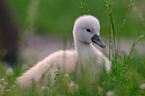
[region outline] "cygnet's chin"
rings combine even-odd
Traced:
[[[83,41],[79,40],[81,43],[88,45],[92,43],[92,42]]]

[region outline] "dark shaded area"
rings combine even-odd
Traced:
[[[17,37],[19,37],[18,32],[18,28],[15,21],[14,20],[12,15],[7,4],[6,0],[0,0],[0,49],[4,51],[3,53],[4,53],[3,57],[0,58],[0,60],[2,60],[8,63],[12,67],[16,64],[18,49],[18,42],[19,38]]]

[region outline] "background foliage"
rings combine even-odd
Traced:
[[[36,30],[36,32],[41,34],[45,34],[62,35],[60,34],[72,35],[72,29],[74,21],[77,17],[83,14],[81,9],[80,8],[80,4],[81,0],[9,0],[10,5],[18,19],[22,29],[32,30]],[[118,34],[124,19],[126,20],[125,28],[123,29],[122,36],[129,37],[127,36],[134,37],[135,37],[145,33],[144,31],[145,27],[144,17],[145,17],[144,5],[145,1],[143,0],[138,0],[134,1],[130,0],[112,0],[113,2],[113,6],[112,8],[113,12],[113,16],[115,28],[115,30],[117,30],[116,34]],[[101,35],[105,35],[104,36],[108,35],[109,31],[109,26],[107,12],[104,0],[84,0],[87,4],[88,5],[88,9],[90,9],[90,14],[93,15],[99,19],[101,24]],[[33,20],[33,25],[30,27],[31,24],[28,22],[32,22]],[[34,1],[35,3],[38,2],[38,4],[31,3]],[[28,11],[28,9],[30,9],[33,11]],[[131,5],[135,5],[132,8]],[[34,12],[35,10],[32,9],[38,9]]]

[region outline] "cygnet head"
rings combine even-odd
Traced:
[[[89,44],[93,42],[94,43],[100,46],[100,47],[105,48],[106,46],[105,44],[101,39],[99,35],[100,33],[100,25],[98,19],[93,16],[89,15],[83,15],[85,16],[80,16],[80,17],[76,19],[73,30],[73,34],[75,42],[81,42],[85,44]]]

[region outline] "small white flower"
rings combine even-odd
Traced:
[[[145,83],[144,83],[140,85],[141,90],[142,89],[145,89]]]
[[[79,87],[76,83],[75,88],[78,89],[79,89]]]
[[[17,85],[12,85],[13,88],[17,87],[15,86]]]
[[[8,92],[9,92],[12,90],[10,89],[5,90]]]
[[[49,90],[49,87],[42,86],[41,89],[44,90],[46,89]]]
[[[104,90],[99,86],[98,89],[98,94],[102,94]]]
[[[74,82],[72,80],[71,82],[67,84],[71,87],[75,86],[74,85]]]
[[[79,87],[79,86],[72,81],[71,80],[68,84],[68,87],[71,93],[73,94],[78,91]]]
[[[41,89],[44,90],[47,88],[43,86],[42,85]]]
[[[108,91],[106,94],[106,96],[113,96],[114,95],[113,91]]]
[[[9,67],[6,72],[6,75],[11,76],[12,76],[14,72],[13,73],[13,69]]]
[[[71,79],[69,74],[65,74],[64,76],[64,80],[67,82],[71,82]]]
[[[4,81],[4,78],[2,78],[1,81]]]
[[[9,84],[7,83],[9,82],[4,82],[5,85]]]
[[[64,77],[69,77],[69,74],[65,74]]]

